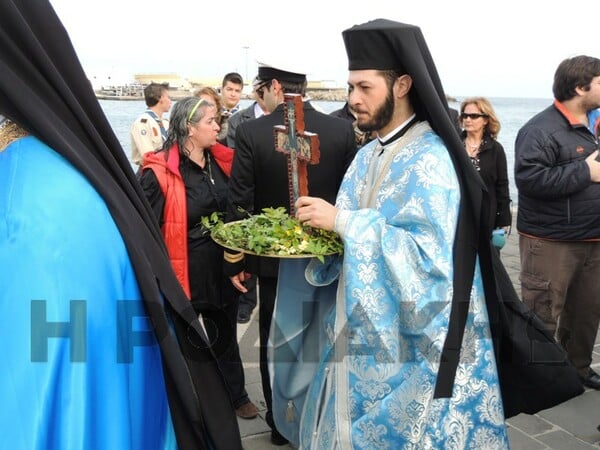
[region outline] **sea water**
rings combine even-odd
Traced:
[[[551,104],[552,99],[512,98],[489,98],[495,110],[501,125],[501,130],[497,140],[503,145],[507,158],[510,195],[513,201],[513,207],[517,202],[517,192],[514,180],[514,145],[516,136],[520,128],[533,116]],[[131,146],[129,132],[132,123],[146,108],[143,101],[130,101],[100,100],[101,105],[108,119],[126,154],[130,157],[130,150]],[[313,101],[314,105],[326,113],[331,112],[342,107],[343,102],[319,101]],[[450,102],[450,106],[459,109],[461,98],[457,98],[458,102]],[[242,108],[250,104],[251,100],[242,100]]]

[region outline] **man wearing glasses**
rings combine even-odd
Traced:
[[[256,214],[268,207],[284,207],[290,212],[290,206],[287,157],[275,149],[274,126],[284,124],[284,93],[305,94],[307,82],[304,70],[282,64],[263,64],[259,66],[256,94],[263,100],[270,114],[240,124],[237,128],[235,138],[235,152],[229,186],[229,220],[243,219],[249,214]],[[356,153],[354,133],[351,123],[317,111],[308,100],[303,103],[305,130],[318,134],[320,143],[320,163],[308,167],[308,190],[312,194],[334,201],[345,171]],[[267,345],[275,301],[279,262],[274,258],[233,255],[226,252],[225,258],[229,265],[229,273],[235,286],[244,293],[246,289],[242,284],[245,271],[258,276],[260,355],[261,380],[267,408],[266,421],[272,429],[271,441],[277,445],[283,445],[288,441],[279,434],[273,423],[272,397],[267,360]]]

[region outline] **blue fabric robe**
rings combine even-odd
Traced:
[[[0,390],[0,450],[177,449],[169,411],[158,344],[144,311],[138,286],[123,240],[104,202],[87,180],[62,157],[34,137],[26,137],[12,143],[0,153],[0,337],[4,349]]]
[[[413,126],[400,140],[388,145],[382,155],[380,145],[375,141],[362,148],[347,172],[335,204],[340,210],[335,227],[344,242],[344,255],[324,265],[314,261],[306,266],[307,291],[334,278],[335,266],[340,267],[335,307],[322,323],[327,337],[321,344],[321,362],[305,380],[305,397],[285,399],[287,384],[278,380],[278,354],[285,346],[281,340],[272,349],[274,376],[274,402],[289,406],[302,405],[298,444],[301,449],[416,449],[433,448],[456,449],[501,449],[509,447],[480,271],[477,267],[470,302],[470,308],[452,398],[433,398],[441,351],[447,332],[451,306],[453,271],[452,249],[457,223],[460,192],[453,165],[444,144],[425,122]],[[286,329],[286,312],[298,297],[286,295],[289,274],[302,271],[289,260],[280,271],[275,327]],[[275,418],[279,430],[294,437],[285,427],[295,425],[289,414]]]

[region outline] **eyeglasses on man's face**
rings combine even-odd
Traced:
[[[479,118],[484,118],[488,116],[486,114],[476,113],[462,113],[459,117],[463,120],[468,118],[474,120],[478,119]]]
[[[267,86],[271,83],[271,80],[268,80],[261,83],[256,87],[255,91],[259,98],[262,99],[264,98],[264,91]]]

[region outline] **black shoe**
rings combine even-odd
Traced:
[[[251,315],[251,311],[249,311],[246,309],[239,309],[238,311],[237,318],[237,322],[241,324],[248,323],[250,320]]]
[[[282,446],[288,443],[289,441],[275,429],[272,429],[271,434],[271,443],[276,446]]]
[[[582,382],[585,386],[593,389],[600,390],[600,375],[597,374],[594,370],[590,369],[587,377],[583,378],[582,377]]]

